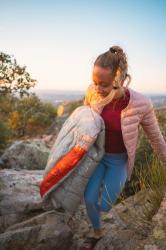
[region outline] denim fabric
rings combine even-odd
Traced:
[[[109,211],[121,192],[125,184],[127,177],[127,164],[128,156],[126,152],[122,153],[105,153],[99,164],[97,166],[94,172],[90,178],[88,183],[85,189],[84,196],[85,203],[87,211],[88,216],[92,224],[93,228],[97,229],[101,228],[100,211],[104,211],[105,212]]]

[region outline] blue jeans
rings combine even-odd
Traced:
[[[127,178],[127,164],[128,156],[126,152],[122,153],[105,153],[99,164],[97,166],[94,172],[90,178],[85,189],[84,196],[85,203],[87,211],[87,214],[93,226],[93,228],[97,229],[101,228],[100,211],[108,212],[112,208],[112,204],[116,201],[124,186]]]

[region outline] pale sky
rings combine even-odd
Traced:
[[[120,45],[124,50],[128,57],[129,71],[132,77],[132,81],[130,87],[143,93],[159,93],[166,94],[166,1],[158,0],[122,0],[116,1],[108,0],[58,0],[60,1],[52,0],[0,0],[1,15],[0,22],[0,51],[14,55],[20,65],[27,65],[27,71],[31,73],[32,77],[38,80],[37,89],[78,90],[85,90],[92,81],[91,78],[93,64],[97,56],[106,51],[113,45]]]

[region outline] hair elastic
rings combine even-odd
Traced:
[[[118,89],[120,87],[116,86],[113,86],[113,89]]]
[[[114,48],[110,48],[109,51],[116,54],[117,52]]]

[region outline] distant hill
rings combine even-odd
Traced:
[[[152,101],[155,107],[166,107],[166,93],[165,95],[163,94],[160,95],[160,94],[156,95],[147,95]]]
[[[73,91],[49,90],[35,90],[35,92],[39,97],[42,101],[49,101],[53,103],[56,106],[65,101],[75,101],[83,99],[84,95],[84,92],[82,91]]]
[[[69,91],[61,90],[39,90],[39,89],[34,91],[39,97],[41,100],[46,102],[49,101],[53,103],[56,106],[65,101],[75,101],[83,99],[85,92],[83,91],[73,91],[67,90]],[[144,95],[148,96],[152,101],[155,107],[166,107],[166,94],[150,94],[144,93]]]
[[[76,90],[78,91],[68,90],[57,90],[53,89],[53,90],[48,89],[50,90],[45,89],[47,90],[41,89],[36,89],[35,92],[41,94],[51,94],[66,95],[70,94],[77,95],[84,94],[84,91],[80,91]]]

